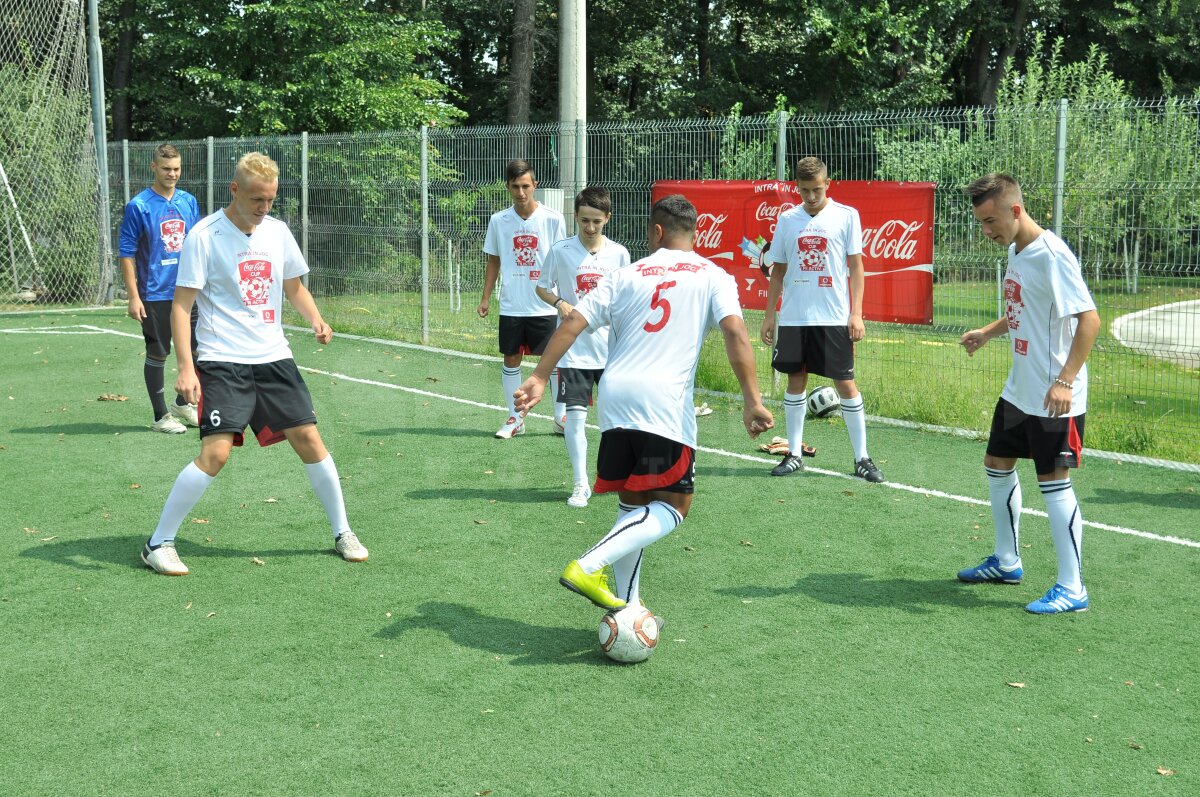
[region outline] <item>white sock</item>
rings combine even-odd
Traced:
[[[200,470],[193,460],[182,470],[175,482],[164,505],[159,522],[149,542],[152,548],[174,540],[181,524],[215,478]]]
[[[798,394],[784,392],[785,419],[789,448],[792,454],[801,457],[803,448],[803,430],[807,409],[806,405],[807,395],[806,391]]]
[[[512,368],[506,366],[502,366],[502,387],[504,392],[505,402],[510,416],[516,416],[514,393],[522,385],[521,371],[519,366]]]
[[[582,568],[586,573],[595,573],[605,566],[649,545],[668,534],[682,522],[683,518],[674,508],[664,502],[655,501],[620,518],[607,536],[578,559]]]
[[[549,384],[551,395],[554,400],[553,410],[555,423],[562,423],[567,410],[565,402],[558,401],[559,391],[559,370],[556,368],[552,370],[551,377]]]
[[[331,524],[335,540],[342,532],[350,530],[337,468],[330,453],[326,458],[315,464],[305,464],[304,466],[313,489],[321,503]]]
[[[1038,482],[1046,504],[1052,538],[1055,546],[1058,564],[1058,583],[1074,596],[1084,592],[1081,576],[1081,556],[1083,524],[1079,506],[1070,479],[1056,481]]]
[[[639,548],[612,563],[614,579],[613,590],[614,594],[623,599],[630,605],[640,604],[640,579],[643,549]]]
[[[861,394],[851,399],[840,399],[842,416],[849,434],[854,454],[855,463],[868,457],[866,435],[864,403]]]
[[[985,467],[988,484],[995,534],[995,555],[1003,567],[1013,567],[1020,559],[1018,550],[1020,517],[1022,506],[1022,491],[1015,469],[1003,470]]]
[[[587,471],[587,448],[586,425],[587,411],[586,407],[577,407],[573,406],[566,409],[565,441],[573,472],[574,483],[588,482]]]

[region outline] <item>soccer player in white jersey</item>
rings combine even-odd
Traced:
[[[509,439],[525,433],[524,421],[513,405],[513,394],[521,382],[520,366],[523,354],[541,355],[555,327],[557,312],[539,298],[535,289],[551,246],[565,236],[565,221],[561,213],[538,202],[534,195],[537,183],[533,167],[525,160],[514,160],[506,165],[506,186],[513,203],[511,207],[491,215],[483,247],[487,260],[482,298],[476,312],[483,319],[489,314],[491,297],[498,277],[502,275],[498,340],[503,359],[502,385],[508,410],[505,422],[495,434],[496,438]],[[565,407],[556,404],[554,411],[555,432],[563,432]]]
[[[252,151],[237,162],[228,206],[201,220],[188,235],[182,251],[171,319],[178,364],[177,392],[199,405],[201,446],[199,456],[181,471],[166,501],[157,528],[142,550],[142,562],[159,573],[179,576],[189,572],[176,553],[174,541],[180,525],[226,463],[234,446],[242,446],[244,429],[250,425],[262,447],[287,439],[302,461],[313,488],[332,525],[335,550],[347,561],[365,561],[369,554],[349,527],[336,467],[318,432],[310,394],[296,367],[282,327],[282,302],[284,295],[311,326],[319,343],[327,344],[333,336],[301,278],[309,269],[291,232],[283,222],[268,215],[278,190],[278,165],[266,155]],[[198,308],[196,363],[192,359],[190,317],[194,303]]]
[[[642,549],[674,530],[689,513],[694,489],[696,426],[693,398],[694,379],[702,344],[709,327],[720,326],[728,358],[740,385],[744,401],[743,422],[752,438],[773,426],[773,416],[763,405],[757,384],[754,358],[740,308],[736,285],[730,274],[693,251],[697,211],[687,199],[675,194],[659,200],[652,209],[648,232],[649,256],[602,279],[561,323],[533,374],[519,387],[515,406],[523,413],[540,401],[551,369],[585,329],[610,329],[609,354],[599,402],[600,443],[595,491],[619,493],[618,520],[609,533],[562,572],[560,583],[608,611],[639,603]],[[616,582],[610,589],[602,569],[611,564]]]
[[[977,566],[959,571],[958,578],[964,582],[1018,584],[1024,574],[1017,541],[1023,496],[1015,468],[1018,459],[1031,457],[1046,507],[1058,565],[1057,581],[1042,597],[1025,606],[1030,613],[1043,614],[1084,611],[1090,602],[1081,577],[1082,517],[1068,469],[1078,467],[1082,451],[1087,395],[1086,360],[1099,333],[1100,319],[1074,253],[1057,234],[1043,229],[1025,209],[1019,184],[1010,175],[991,173],[971,183],[966,190],[985,236],[1008,249],[1008,264],[1004,281],[1005,315],[984,327],[963,333],[960,342],[970,356],[992,339],[1008,333],[1012,358],[1011,370],[995,409],[984,459],[995,531],[995,552]]]
[[[593,290],[603,277],[630,263],[630,256],[625,247],[607,238],[602,232],[611,218],[612,203],[607,189],[592,186],[584,189],[575,199],[575,218],[578,234],[553,244],[537,284],[537,296],[557,310],[560,324],[581,300]],[[587,409],[593,397],[593,389],[600,381],[608,355],[608,330],[583,331],[559,362],[559,388],[555,399],[565,405],[565,441],[573,471],[573,490],[566,503],[572,507],[586,507],[591,494],[587,473],[587,450],[586,425]]]
[[[854,380],[854,343],[865,337],[862,309],[864,282],[861,221],[857,210],[827,196],[830,181],[825,163],[816,157],[805,157],[797,162],[796,186],[804,202],[780,215],[768,255],[772,263],[768,295],[760,336],[764,344],[774,347],[772,366],[789,377],[784,397],[786,424],[790,450],[770,473],[781,477],[803,470],[803,426],[807,409],[807,383],[810,372],[831,378],[840,398],[841,412],[853,447],[854,474],[871,482],[881,482],[885,479],[868,454],[864,402]],[[782,293],[778,334],[775,329],[776,307]]]

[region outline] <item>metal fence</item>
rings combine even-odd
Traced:
[[[948,426],[985,429],[1008,367],[1007,349],[994,344],[969,361],[955,344],[962,332],[1000,317],[1004,253],[982,237],[961,188],[984,171],[1009,171],[1023,183],[1029,208],[1047,228],[1056,228],[1078,255],[1105,324],[1090,364],[1089,447],[1200,462],[1200,139],[1200,104],[1165,100],[1077,107],[1060,104],[1005,109],[977,108],[793,117],[786,116],[647,122],[436,129],[403,132],[174,142],[183,153],[183,186],[210,212],[225,203],[235,161],[245,150],[260,149],[280,162],[282,177],[276,212],[295,230],[311,266],[310,285],[335,328],[473,351],[495,352],[495,321],[477,318],[484,263],[481,246],[489,215],[509,204],[502,177],[506,160],[521,156],[535,164],[543,201],[564,208],[583,182],[605,186],[613,193],[615,213],[607,233],[637,256],[644,254],[651,186],[661,179],[786,179],[794,159],[811,153],[825,158],[835,179],[935,181],[935,324],[919,327],[868,323],[868,339],[858,348],[858,380],[872,414]],[[150,152],[157,143],[116,142],[109,149],[114,231],[124,199],[148,184]],[[716,345],[701,362],[700,383],[717,390],[733,387]],[[764,351],[759,354],[763,387],[774,384]],[[759,320],[747,313],[753,336]]]

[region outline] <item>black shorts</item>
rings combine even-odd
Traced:
[[[1052,418],[1027,414],[1001,397],[996,406],[986,451],[991,456],[1008,459],[1017,458],[1033,459],[1037,475],[1047,475],[1059,468],[1078,468],[1082,457],[1085,415]]]
[[[695,462],[694,450],[682,443],[639,430],[613,429],[602,433],[598,453],[597,476],[594,487],[594,493],[625,491],[638,492],[658,490],[676,493],[690,494],[694,492]]]
[[[593,389],[599,383],[603,373],[603,369],[581,369],[558,367],[558,391],[555,401],[569,406],[586,407],[592,403]]]
[[[255,364],[204,361],[196,364],[201,388],[201,398],[198,411],[201,437],[222,433],[234,432],[234,445],[242,446],[244,427],[250,426],[262,447],[284,440],[283,430],[316,422],[310,394],[293,360],[289,358],[269,363]]]
[[[165,360],[170,353],[172,341],[171,318],[172,301],[143,301],[146,317],[141,321],[147,357],[158,360]],[[198,316],[198,307],[193,305],[191,316],[192,348],[193,358],[196,352],[196,342],[195,333]]]
[[[854,346],[846,326],[779,326],[773,354],[772,367],[779,372],[789,374],[804,372],[823,376],[835,380],[854,380]]]
[[[499,319],[499,350],[502,355],[532,354],[541,356],[547,343],[557,326],[557,315],[521,317],[501,315]]]

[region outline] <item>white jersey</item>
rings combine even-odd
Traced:
[[[551,246],[565,237],[565,220],[561,213],[539,203],[529,219],[522,219],[513,206],[492,215],[489,222],[483,247],[485,254],[496,256],[500,258],[500,315],[524,317],[554,315],[557,311],[537,297],[535,288]]]
[[[577,235],[558,242],[552,246],[537,286],[553,293],[575,306],[596,287],[600,280],[613,272],[630,264],[630,255],[625,247],[605,237],[601,248],[594,254],[587,250]],[[559,367],[582,369],[603,369],[607,361],[609,332],[607,326],[593,330],[584,330],[559,362]]]
[[[1010,246],[1004,284],[1004,293],[1012,359],[1012,367],[1001,396],[1028,415],[1049,417],[1043,405],[1046,393],[1060,373],[1068,357],[1077,325],[1075,314],[1095,309],[1095,304],[1083,279],[1077,259],[1066,243],[1053,232],[1045,231],[1018,254],[1014,243]],[[1086,364],[1078,373],[1073,383],[1071,408],[1066,417],[1086,413],[1087,389]]]
[[[772,262],[787,264],[778,319],[780,326],[828,326],[849,324],[850,310],[848,257],[862,253],[862,228],[859,214],[856,209],[830,199],[814,217],[800,205],[780,215],[769,253]]]
[[[728,316],[742,316],[734,277],[695,252],[661,249],[646,258],[606,276],[576,308],[594,329],[611,328],[609,356],[597,405],[601,431],[619,428],[645,431],[696,448],[696,423],[693,399],[694,376],[706,331]]]
[[[198,360],[243,363],[266,363],[291,358],[292,354],[282,328],[283,281],[306,274],[309,269],[289,228],[280,220],[267,215],[250,236],[239,230],[221,209],[203,219],[189,231],[181,251],[177,286],[200,290],[197,297],[198,317],[196,335]]]

